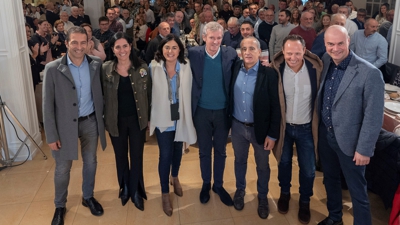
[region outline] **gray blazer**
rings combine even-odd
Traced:
[[[54,157],[60,157],[66,160],[78,160],[78,108],[77,104],[78,100],[73,77],[67,64],[67,57],[66,55],[61,58],[47,64],[44,71],[43,92],[43,119],[47,143],[53,143],[60,139],[61,145],[61,149],[54,152]],[[100,72],[102,67],[102,63],[100,58],[93,56],[86,56],[89,64],[91,80],[91,86],[94,105],[101,145],[104,151],[106,145],[105,132],[103,118],[103,102],[102,89],[100,77]]]
[[[340,84],[332,106],[332,121],[333,127],[338,144],[343,153],[349,156],[353,156],[355,151],[364,156],[373,156],[376,142],[381,129],[383,120],[384,98],[384,84],[381,71],[368,62],[353,53],[352,57]],[[326,52],[322,59],[324,67],[321,78],[321,84],[317,95],[318,107],[320,113],[322,101],[321,96],[327,72],[328,71],[331,58]]]

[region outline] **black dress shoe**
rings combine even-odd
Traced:
[[[203,183],[202,188],[200,194],[200,202],[204,204],[208,202],[210,198],[210,196],[209,192],[211,188],[211,184],[209,183]]]
[[[285,194],[281,193],[280,196],[280,197],[278,201],[278,209],[279,213],[284,214],[286,214],[288,212],[289,206],[289,202],[291,197],[290,196],[290,192],[289,194]]]
[[[214,185],[213,184],[212,190],[219,195],[221,200],[224,204],[228,206],[232,206],[233,204],[232,198],[231,197],[227,191],[221,186],[222,187],[217,187]]]
[[[128,201],[130,197],[128,187],[125,185],[120,191],[119,197],[121,200],[122,206],[124,206]]]
[[[86,199],[82,198],[82,205],[89,208],[92,214],[96,216],[100,216],[104,214],[104,211],[100,203],[93,197]]]
[[[258,198],[259,203],[258,208],[258,214],[260,218],[265,219],[269,216],[269,208],[268,201],[267,197],[263,198]]]
[[[58,207],[60,208],[56,208],[52,221],[51,225],[64,225],[64,220],[66,212],[66,208],[64,207]]]
[[[242,210],[244,207],[244,201],[245,191],[242,189],[237,189],[235,193],[233,201],[234,205],[234,208],[237,210]]]
[[[309,203],[304,203],[300,202],[299,204],[298,219],[302,224],[308,224],[310,221],[310,216],[311,218],[310,211]]]
[[[326,218],[322,221],[317,224],[320,225],[343,225],[343,221],[342,220],[338,221],[334,221],[328,217]]]
[[[137,208],[142,211],[144,211],[144,201],[142,197],[138,194],[138,191],[136,191],[133,198],[133,202],[136,208]]]

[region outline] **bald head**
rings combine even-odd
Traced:
[[[329,24],[334,25],[345,26],[346,22],[346,16],[342,14],[336,13],[338,14],[333,14],[331,17],[331,23]]]
[[[302,26],[308,28],[306,29],[312,28],[313,22],[313,20],[314,14],[313,14],[310,12],[306,11],[301,14],[300,23]]]
[[[364,31],[364,35],[367,37],[377,32],[379,25],[378,21],[372,18],[371,18],[367,20],[366,21],[364,27],[365,27]]]
[[[158,30],[161,35],[161,36],[166,37],[170,32],[170,25],[166,22],[161,22],[158,27]]]
[[[324,39],[326,50],[326,51],[330,56],[335,64],[338,65],[349,55],[349,52],[350,38],[347,31],[345,27],[337,25],[331,25],[326,31],[324,35]]]
[[[213,21],[213,15],[211,11],[204,11],[203,13],[205,22],[207,23]]]

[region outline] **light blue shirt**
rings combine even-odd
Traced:
[[[171,86],[172,92],[172,104],[179,102],[179,99],[176,98],[177,90],[177,77],[179,73],[180,69],[180,63],[177,61],[175,69],[176,73],[175,74],[171,79],[167,77],[167,72],[164,64],[163,68],[165,72],[166,78],[167,79],[169,80]],[[173,131],[177,130],[176,129],[176,125],[177,121],[175,121],[173,126],[168,127],[164,132]],[[151,63],[149,66],[149,70],[151,71]],[[150,74],[153,79],[151,72],[150,73]],[[166,109],[169,110],[171,109]]]
[[[234,105],[233,116],[238,120],[245,123],[254,123],[253,104],[253,98],[259,65],[259,61],[255,65],[248,70],[242,65],[235,83],[234,88]]]
[[[74,80],[75,86],[77,93],[78,101],[77,103],[78,107],[79,117],[90,115],[94,111],[94,107],[93,98],[91,90],[91,81],[89,65],[86,56],[85,56],[83,61],[79,67],[73,64],[68,55],[67,56],[67,63],[70,71]]]
[[[388,48],[388,43],[386,39],[382,35],[377,32],[367,37],[365,35],[363,30],[358,30],[350,37],[350,48],[354,53],[372,64],[376,67],[379,68],[387,62]]]

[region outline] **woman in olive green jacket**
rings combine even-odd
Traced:
[[[147,65],[136,56],[132,47],[128,40],[130,40],[126,34],[119,32],[111,37],[110,42],[110,46],[116,58],[103,64],[102,77],[105,104],[104,111],[104,115],[106,130],[109,132],[111,141],[115,152],[118,180],[120,187],[119,198],[124,206],[130,198],[138,209],[144,210],[144,206],[143,199],[147,199],[143,181],[143,152],[146,130],[148,124],[149,118],[152,84]],[[128,159],[128,151],[130,156]]]

